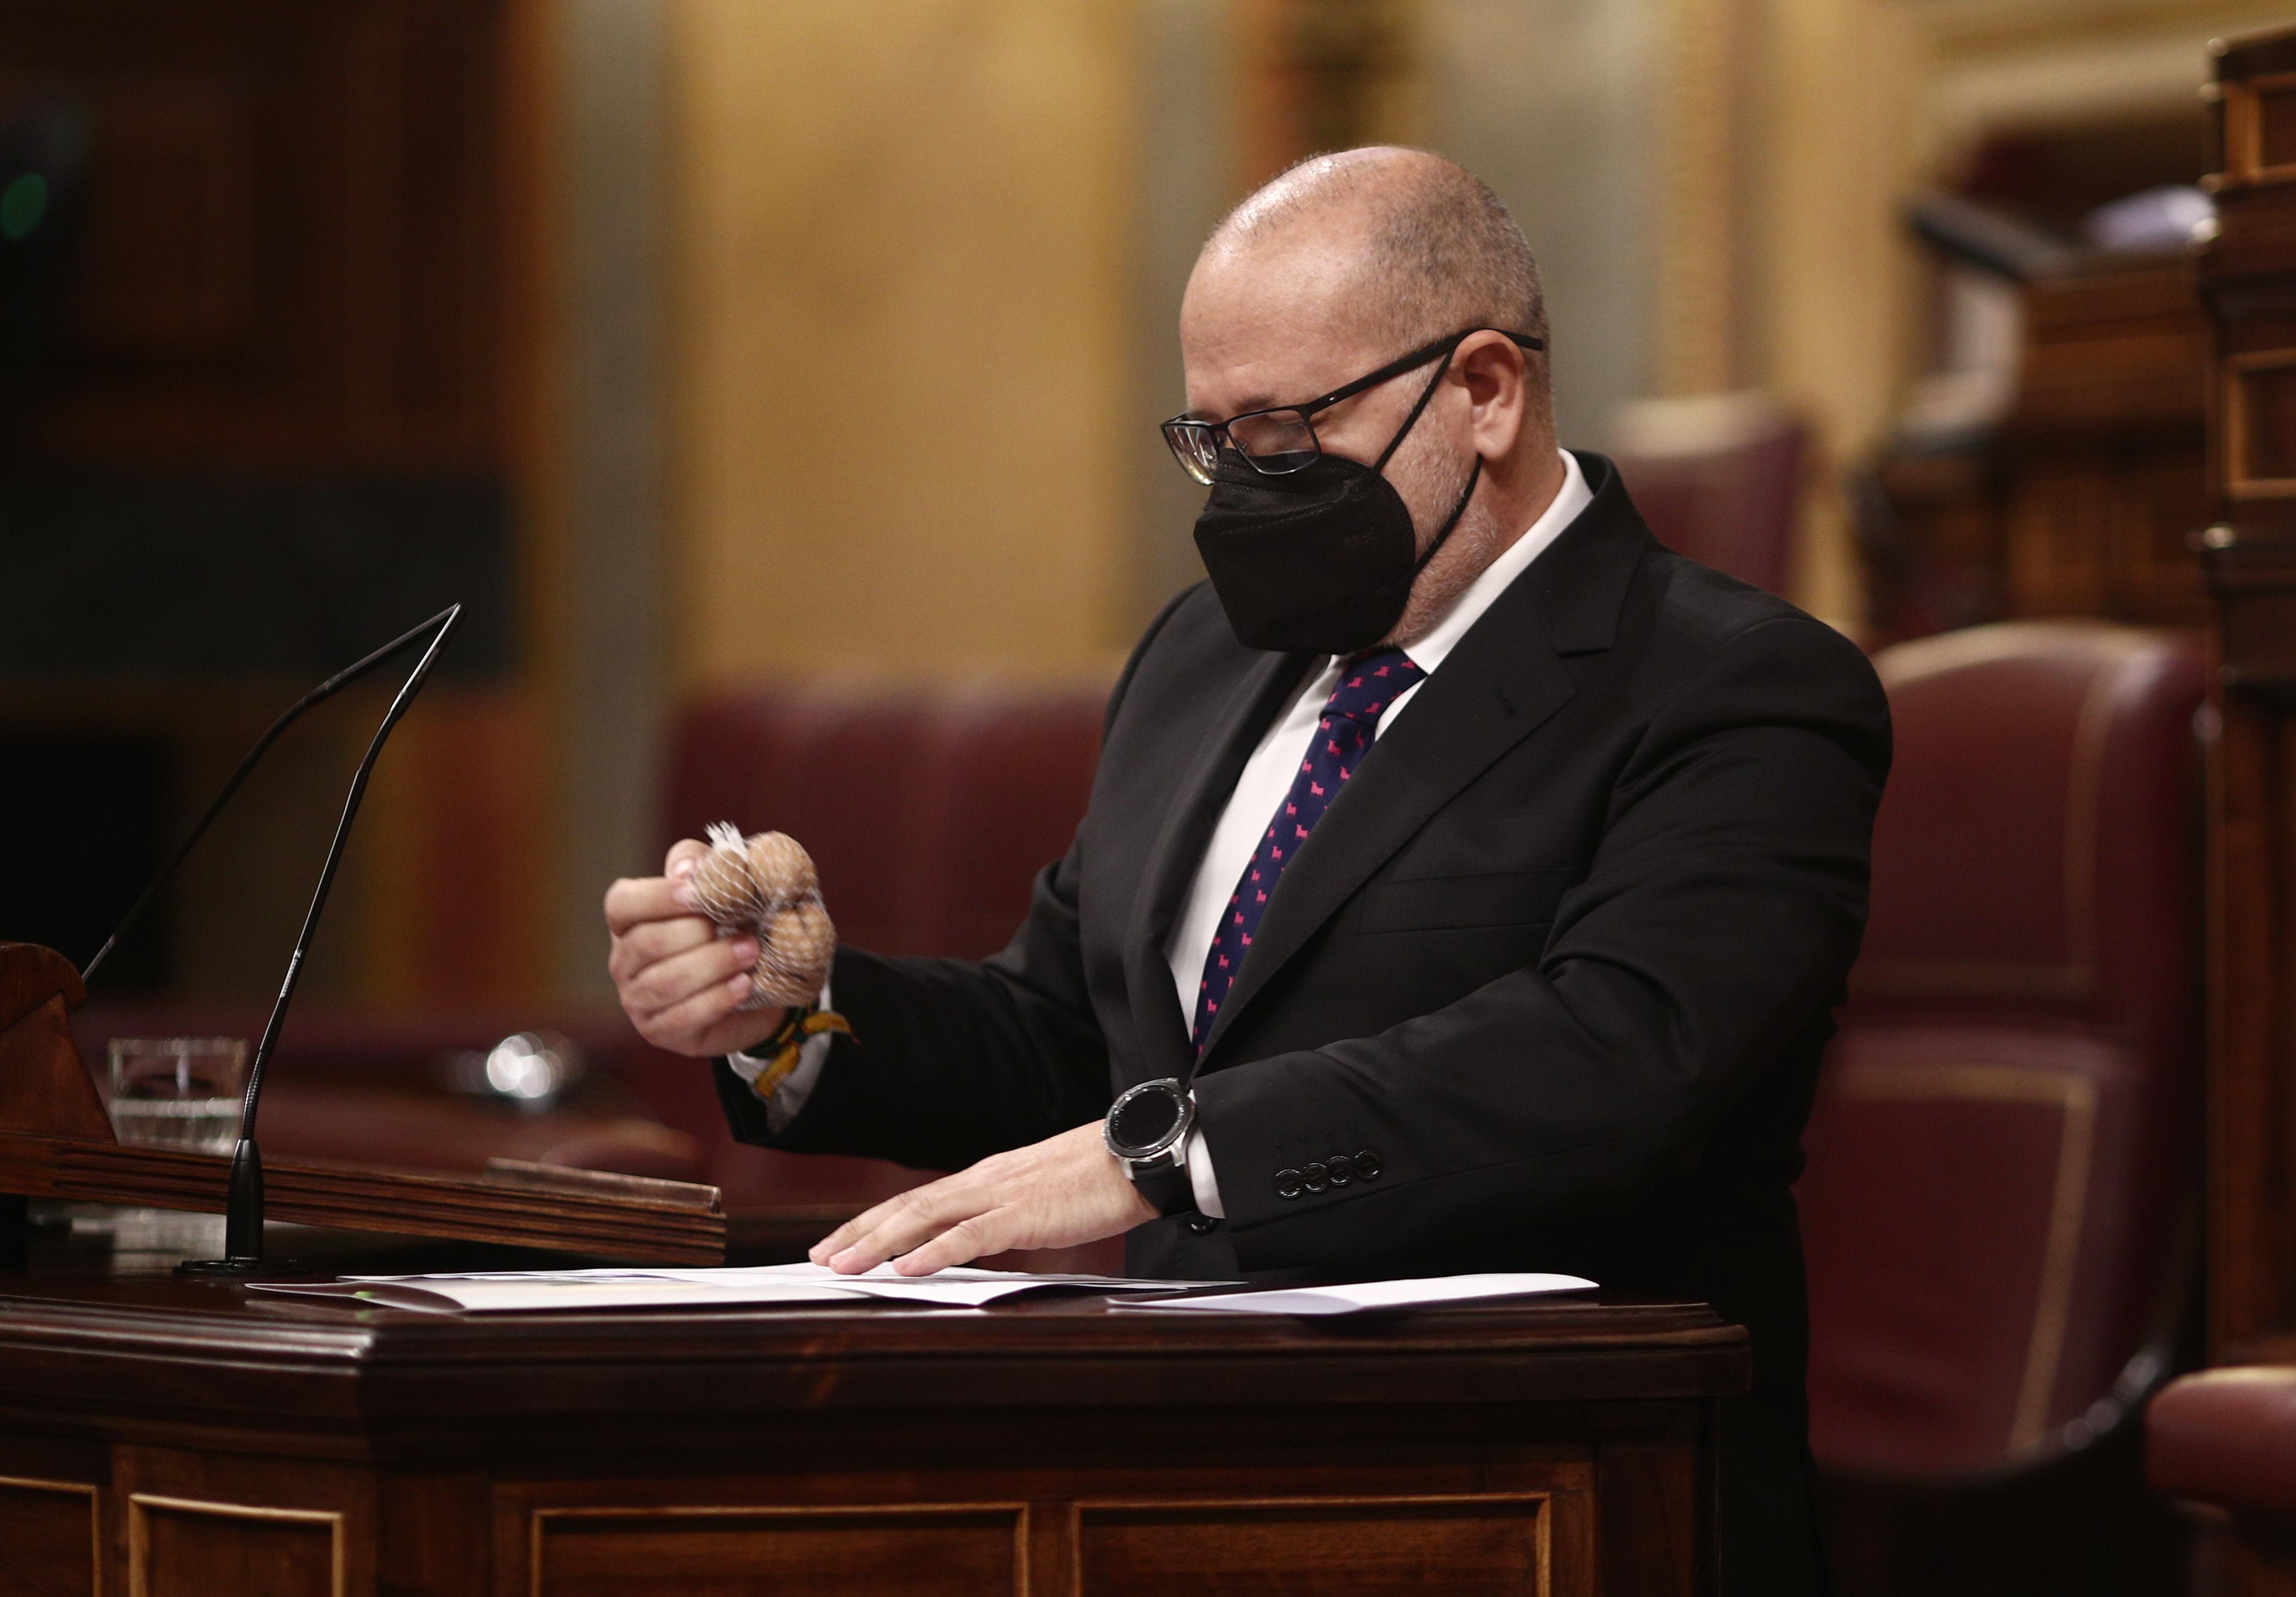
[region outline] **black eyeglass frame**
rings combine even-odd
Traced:
[[[1282,476],[1305,470],[1321,457],[1321,444],[1314,426],[1314,417],[1338,404],[1440,356],[1448,357],[1463,341],[1480,331],[1496,331],[1527,351],[1545,351],[1545,340],[1505,329],[1471,328],[1440,338],[1303,405],[1270,406],[1242,413],[1214,423],[1180,414],[1160,424],[1160,429],[1177,462],[1192,479],[1208,486],[1213,479],[1199,468],[1182,438],[1191,433],[1200,434],[1210,440],[1215,456],[1223,447],[1233,450],[1252,470],[1264,476]],[[1288,463],[1295,453],[1303,455],[1296,463],[1275,463],[1247,453],[1236,445],[1229,429],[1237,422],[1280,414],[1297,415],[1315,446],[1311,451],[1289,453],[1279,459]]]

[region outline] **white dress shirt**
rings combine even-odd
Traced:
[[[1165,950],[1182,1013],[1193,1023],[1199,987],[1221,916],[1267,826],[1286,798],[1345,662],[1336,656],[1313,674],[1269,728],[1247,762],[1215,829]],[[1431,630],[1405,651],[1426,676],[1391,700],[1372,730],[1374,740],[1396,721],[1485,610],[1592,502],[1582,471],[1568,451],[1560,451],[1565,479],[1551,504],[1532,526],[1480,574]],[[1201,1127],[1190,1134],[1185,1159],[1198,1208],[1207,1216],[1225,1216],[1210,1155]]]
[[[1221,915],[1270,818],[1283,802],[1338,678],[1343,659],[1334,656],[1311,676],[1270,726],[1250,758],[1218,822],[1165,950],[1182,1014],[1193,1022],[1196,994]],[[1429,632],[1406,649],[1409,657],[1429,678],[1490,605],[1578,517],[1592,500],[1583,472],[1568,450],[1559,451],[1565,479],[1549,506],[1529,528],[1479,575]],[[806,1040],[800,1061],[767,1103],[768,1127],[777,1132],[793,1118],[811,1091],[828,1051],[831,1037],[824,1033]],[[1200,1126],[1187,1139],[1185,1159],[1199,1211],[1209,1216],[1225,1217],[1205,1134]],[[1424,678],[1394,698],[1373,728],[1374,740],[1389,727],[1425,685]],[[766,1062],[736,1053],[728,1062],[744,1080],[752,1080]]]
[[[823,1069],[834,1034],[822,1031],[806,1038],[801,1044],[799,1062],[774,1090],[765,1103],[768,1129],[776,1134],[787,1126],[803,1108]],[[727,1064],[745,1083],[752,1083],[772,1061],[738,1052],[727,1055]],[[831,1010],[831,982],[825,979],[816,1005],[822,1010]]]

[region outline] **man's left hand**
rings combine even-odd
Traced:
[[[1158,1216],[1104,1146],[1102,1123],[1097,1120],[1034,1144],[992,1156],[956,1174],[902,1193],[846,1223],[810,1249],[809,1257],[842,1274],[860,1274],[892,1258],[900,1275],[917,1276],[1010,1249],[1077,1246],[1123,1233]]]

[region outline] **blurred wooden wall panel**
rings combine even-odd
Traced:
[[[684,686],[794,667],[926,674],[956,668],[1062,671],[1100,661],[1127,643],[1131,432],[1162,419],[1128,405],[1136,19],[1130,5],[1054,0],[897,0],[865,5],[766,5],[745,0],[678,0],[672,29],[673,356],[670,381],[674,672]]]
[[[173,576],[162,592],[125,555],[71,594],[73,660],[12,659],[0,705],[0,739],[54,719],[41,707],[67,701],[86,725],[163,726],[184,749],[185,815],[267,711],[432,607],[434,586],[475,603],[447,670],[394,737],[314,963],[319,997],[515,996],[535,989],[545,964],[528,921],[544,912],[540,864],[552,816],[540,706],[553,664],[530,642],[549,634],[553,527],[537,487],[546,477],[534,319],[548,101],[529,86],[547,64],[547,0],[0,0],[0,119],[59,107],[84,121],[87,155],[63,299],[32,387],[12,392],[6,441],[68,527],[108,528],[105,549],[159,538]],[[306,750],[248,792],[186,881],[176,906],[178,989],[201,997],[249,996],[273,987],[318,862],[303,845],[329,827],[381,701],[360,695],[317,711]],[[208,590],[236,570],[265,577],[262,623],[229,627],[262,646],[199,645],[197,618],[245,610],[244,596]],[[137,653],[119,602],[139,578],[147,607],[183,626],[185,642]],[[475,568],[446,547],[468,530],[487,545]]]
[[[367,923],[373,950],[364,970],[365,997],[378,1003],[477,1003],[529,995],[545,985],[550,954],[545,902],[535,886],[546,878],[550,835],[538,824],[534,792],[547,769],[540,720],[521,699],[447,687],[426,693],[422,714],[405,722],[386,758],[396,767],[389,789],[379,791],[365,824],[373,829]]]
[[[0,6],[0,107],[65,102],[85,111],[89,138],[81,245],[57,356],[29,432],[44,454],[106,463],[191,463],[204,469],[350,467],[469,468],[499,465],[503,422],[502,94],[504,3],[425,0],[314,6],[293,0],[79,0],[69,6],[11,0]]]
[[[1239,196],[1311,154],[1377,143],[1419,143],[1425,123],[1425,7],[1421,0],[1239,0],[1231,12],[1239,105],[1235,123]]]

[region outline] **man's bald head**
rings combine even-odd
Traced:
[[[1222,422],[1258,411],[1304,405],[1437,340],[1461,333],[1447,359],[1372,385],[1317,411],[1312,425],[1319,454],[1378,470],[1403,501],[1423,561],[1390,641],[1406,643],[1424,631],[1551,503],[1565,475],[1555,445],[1547,360],[1500,335],[1511,332],[1545,340],[1546,318],[1537,268],[1524,236],[1490,188],[1453,163],[1421,151],[1377,146],[1308,160],[1248,197],[1217,227],[1198,259],[1181,307],[1180,332],[1190,418]]]
[[[1303,246],[1343,264],[1353,282],[1339,286],[1349,312],[1368,340],[1399,351],[1464,328],[1489,327],[1546,338],[1546,315],[1536,259],[1520,227],[1490,186],[1449,160],[1423,151],[1378,145],[1310,158],[1295,165],[1243,200],[1214,228],[1199,268],[1245,266],[1251,258],[1299,253]]]

